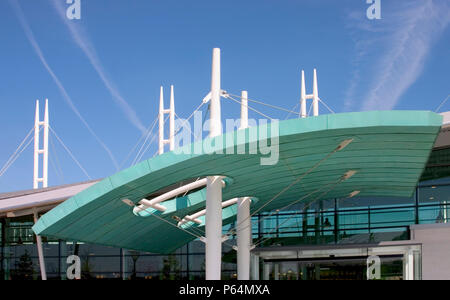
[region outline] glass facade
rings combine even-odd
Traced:
[[[398,241],[410,239],[409,226],[415,224],[450,223],[450,177],[442,179],[422,182],[411,198],[358,198],[334,199],[312,203],[307,208],[297,205],[286,210],[256,215],[252,218],[254,243],[259,247],[274,246],[374,244],[381,241]],[[146,253],[95,245],[54,240],[43,239],[47,275],[49,279],[65,279],[67,266],[66,257],[76,253],[81,259],[82,278],[91,279],[194,279],[204,278],[204,244],[196,240],[168,255]],[[33,223],[31,216],[27,217],[1,219],[1,269],[0,279],[40,279],[38,258],[34,235],[31,229]],[[349,279],[359,279],[363,265],[362,260],[355,259],[331,263],[326,261],[321,263],[321,278],[334,278],[338,275]],[[223,246],[223,279],[236,279],[236,255],[232,247],[236,240],[230,239]],[[397,257],[387,257],[385,265],[387,278],[400,278],[401,265]],[[318,271],[313,262],[303,262],[300,266],[304,279],[311,279]],[[286,271],[281,273],[284,279],[301,279],[289,272],[288,267]],[[235,223],[223,227],[224,233],[235,227]]]

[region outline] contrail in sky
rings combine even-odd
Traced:
[[[439,38],[450,22],[450,6],[448,1],[424,0],[411,0],[403,2],[392,1],[388,9],[382,10],[382,19],[369,21],[359,13],[354,13],[353,16],[356,20],[357,37],[356,48],[357,52],[354,61],[353,78],[347,91],[346,108],[352,107],[354,103],[353,99],[356,88],[363,78],[371,80],[362,98],[361,110],[372,110],[376,109],[391,110],[397,105],[403,95],[422,73],[426,60],[430,53],[434,42]],[[361,71],[362,62],[368,62],[367,57],[372,57],[377,53],[376,59],[370,59],[372,66],[370,71]],[[368,74],[373,74],[372,79]]]
[[[94,47],[81,27],[77,26],[77,22],[67,19],[64,5],[65,1],[53,0],[53,4],[62,20],[68,28],[75,42],[80,48],[86,56],[105,86],[112,96],[115,101],[123,111],[131,123],[140,130],[143,134],[146,133],[146,128],[142,123],[135,112],[128,103],[121,95],[116,87],[108,77],[103,67]]]
[[[108,154],[117,169],[119,168],[118,164],[114,156],[110,150],[102,140],[98,136],[93,130],[80,113],[74,104],[67,92],[65,88],[59,79],[48,64],[42,51],[34,36],[32,31],[27,21],[19,4],[16,0],[10,0],[10,3],[14,10],[24,31],[26,36],[40,60],[58,87],[64,98],[70,107],[93,136],[105,150]]]

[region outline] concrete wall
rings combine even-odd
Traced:
[[[411,226],[411,238],[414,242],[422,243],[422,280],[450,280],[450,224],[445,224],[415,225]]]

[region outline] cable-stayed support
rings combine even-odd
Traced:
[[[5,163],[1,169],[0,172],[0,178],[3,174],[7,173],[6,172],[17,159],[20,155],[30,144],[34,139],[34,137],[29,138],[34,130],[34,127],[33,127],[19,145],[14,152]]]
[[[141,149],[139,151],[132,163],[132,165],[134,165],[141,161],[141,160],[150,147],[158,136],[159,135],[154,134],[150,141],[147,144],[144,150],[142,152]],[[165,123],[170,117],[168,114],[164,120]],[[144,147],[146,143],[144,141],[144,144],[140,147],[142,148]],[[157,151],[158,153],[159,151],[159,147]],[[158,119],[157,120],[158,122]]]
[[[142,134],[136,143],[128,153],[125,158],[120,165],[119,168],[122,169],[122,168],[128,160],[144,138],[145,140],[149,134],[149,132],[153,130],[154,126],[155,126],[157,121],[157,117],[156,117],[146,130],[144,134]]]
[[[443,107],[450,97],[450,93],[440,104],[436,109],[435,112],[437,112]]]
[[[56,139],[60,142],[63,147],[68,153],[69,155],[74,161],[82,171],[88,178],[90,180],[92,179],[87,172],[73,154],[70,150],[64,143],[52,127],[49,127],[51,132],[55,135]]]
[[[284,119],[285,120],[287,120],[292,113],[296,114],[298,112],[295,112],[295,108],[296,110],[299,105],[299,103],[297,103],[286,116]]]
[[[174,133],[175,135],[179,133],[187,122],[190,120],[188,118],[183,124],[183,126],[179,126],[181,127]],[[188,126],[187,128],[191,134],[194,138],[196,141],[197,137]],[[182,119],[176,114],[175,112],[175,116],[179,119]]]
[[[314,69],[313,74],[313,93],[311,94],[306,94],[305,81],[305,77],[303,69],[301,72],[301,90],[300,105],[301,103],[300,112],[300,117],[302,118],[306,118],[309,114],[310,113],[306,114],[306,105],[307,107],[306,100],[308,99],[312,99],[313,115],[314,116],[318,116],[319,114],[319,99],[318,90],[317,77],[317,73],[316,69]]]
[[[247,101],[255,103],[269,107],[275,109],[286,112],[291,113],[297,114],[297,112],[278,106],[266,103],[262,101],[251,99],[247,99]],[[234,97],[241,98],[242,100],[242,96],[229,93],[226,93],[229,95]],[[299,104],[295,105],[298,106],[298,105]]]
[[[148,140],[152,134],[155,127],[158,122],[158,116],[153,122],[146,135],[145,136],[144,142],[143,142],[136,155],[131,164],[131,165],[135,165],[140,159],[142,151],[144,148]],[[156,137],[156,135],[153,135],[153,137],[149,143],[150,145]]]
[[[34,158],[33,181],[33,189],[37,189],[40,182],[45,189],[48,185],[48,160],[49,128],[49,120],[48,99],[45,99],[45,105],[44,118],[41,122],[40,115],[39,100],[36,100],[35,120],[34,135]],[[41,125],[43,130],[43,145],[41,149],[40,144]],[[42,166],[42,172],[39,171]],[[40,178],[40,173],[43,175]]]
[[[57,156],[56,148],[54,144],[53,140],[50,135],[49,138],[50,145],[52,149],[52,153],[54,153],[54,155],[56,163],[56,169],[59,170],[55,173],[58,173],[61,178],[61,183],[65,182],[64,181],[64,177],[63,170],[62,170],[58,155]],[[51,160],[53,155],[51,156],[50,157]]]
[[[268,119],[273,120],[275,120],[274,119],[267,115],[263,113],[258,110],[253,108],[248,105],[246,105],[247,108],[255,112]],[[230,95],[228,94],[226,94],[222,96],[225,97],[223,98],[229,99],[241,105],[242,105],[242,101],[240,101],[236,99]]]
[[[2,176],[16,160],[18,157],[25,149],[22,149],[22,147],[25,143],[26,144],[24,148],[25,148],[32,142],[30,141],[34,139],[32,138],[27,144],[27,141],[34,129],[35,128],[31,128],[27,135],[25,137],[19,145],[14,152],[8,159],[0,170],[0,176]]]
[[[197,112],[201,109],[201,107],[207,102],[203,101],[189,116],[187,119],[185,119],[178,129],[178,130],[173,133],[174,134],[169,137],[170,140],[173,137],[174,140],[175,135],[179,133],[180,131],[189,121],[195,114]],[[153,141],[153,137],[151,142],[150,142],[142,153],[139,159],[136,160],[139,161],[148,150],[150,146]],[[156,156],[159,152],[159,149],[157,149],[153,155],[152,156],[152,157]],[[190,130],[191,133],[195,139],[197,138],[195,134]],[[182,119],[177,115],[174,111],[174,115],[179,119]],[[164,120],[165,123],[169,117],[168,115]]]
[[[323,100],[319,98],[319,100],[318,98],[319,102],[323,104],[331,113],[335,114],[335,113]]]

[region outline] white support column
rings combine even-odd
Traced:
[[[127,262],[126,258],[127,250],[123,248],[122,249],[122,272],[121,277],[122,275],[122,280],[126,280],[127,268]]]
[[[248,92],[246,91],[242,91],[241,94],[241,109],[240,126],[239,130],[240,129],[248,128]]]
[[[318,105],[319,99],[318,91],[317,74],[316,69],[314,69],[313,88],[313,114],[314,116],[318,116],[319,114],[319,103]]]
[[[60,274],[59,274],[62,280],[66,280],[67,278],[66,268],[67,266],[66,260],[68,255],[67,254],[67,242],[62,240],[60,240],[58,244],[59,248],[60,257],[59,266],[60,270]]]
[[[160,90],[160,94],[159,113],[159,154],[163,154],[164,152],[164,101],[163,92],[163,88],[161,85]]]
[[[238,198],[237,226],[236,233],[237,231],[237,268],[238,280],[250,280],[250,253],[252,245],[251,221],[250,212],[250,207],[251,199],[248,197]]]
[[[48,104],[48,100],[47,98],[45,102],[44,123],[43,128],[44,133],[43,142],[44,143],[43,148],[43,186],[44,188],[48,187],[48,145],[49,141],[48,137],[49,131],[49,119]]]
[[[39,261],[41,276],[42,280],[47,280],[45,265],[43,249],[41,236],[37,235],[36,236],[37,246]],[[38,215],[36,211],[34,213],[34,222],[35,224],[38,220]]]
[[[307,116],[306,93],[305,81],[305,77],[304,70],[302,70],[301,75],[301,93],[300,108],[301,106],[300,113],[300,117],[302,118],[306,118]]]
[[[238,199],[237,226],[237,266],[238,280],[250,280],[250,254],[252,243],[252,236],[251,229],[252,231],[250,212],[250,207],[251,199],[248,197],[243,197]],[[240,129],[248,128],[248,95],[247,91],[241,91],[241,120]]]
[[[39,132],[40,128],[39,113],[39,100],[36,100],[35,120],[34,135],[34,170],[33,177],[33,189],[37,189],[38,187],[39,171]]]
[[[271,263],[267,262],[264,262],[264,271],[263,280],[268,280],[270,279]]]
[[[170,113],[169,118],[170,126],[169,131],[170,131],[169,135],[170,151],[172,151],[174,150],[175,142],[175,113],[174,94],[174,87],[175,86],[171,85],[170,105]]]
[[[414,254],[412,250],[409,250],[404,256],[405,265],[404,269],[405,276],[404,280],[414,280]]]
[[[205,252],[206,280],[220,280],[221,276],[222,236],[222,185],[220,176],[208,176],[207,181],[206,210],[205,223],[205,237],[206,241]],[[213,48],[212,67],[211,90],[210,117],[210,137],[212,138],[221,135],[221,120],[220,97],[221,90],[220,81],[220,48]]]
[[[221,267],[222,245],[222,184],[220,176],[208,176],[207,181],[206,208],[205,225],[205,239],[206,237],[205,254],[206,280],[221,280]]]
[[[251,279],[254,280],[259,280],[259,256],[252,254],[251,255]]]
[[[280,272],[279,267],[279,263],[274,263],[274,280],[279,280],[279,274]]]

